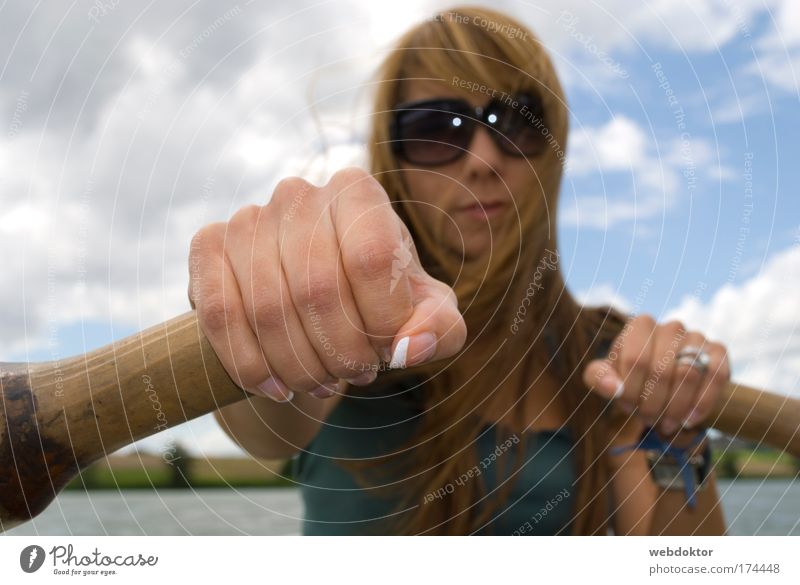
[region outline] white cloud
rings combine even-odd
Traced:
[[[606,229],[622,222],[660,217],[682,199],[680,193],[690,191],[696,177],[718,181],[736,178],[736,173],[719,161],[719,150],[704,138],[690,137],[686,140],[676,137],[665,139],[646,133],[643,127],[627,116],[618,114],[602,126],[583,126],[570,132],[566,182],[589,177],[595,193],[586,194],[580,193],[570,200],[562,195],[561,220],[568,224],[591,228]],[[621,191],[611,191],[603,182],[612,177],[621,178],[630,181],[630,187]]]
[[[603,126],[583,128],[573,131],[570,137],[570,147],[569,170],[579,173],[586,172],[595,168],[613,171],[631,170],[646,161],[647,138],[643,130],[634,121],[623,115],[617,115]]]
[[[32,20],[41,30],[26,37],[10,58],[0,102],[13,120],[13,129],[0,138],[1,205],[0,250],[8,276],[0,295],[4,308],[0,321],[5,334],[0,343],[0,355],[22,355],[45,347],[53,328],[87,320],[147,327],[187,310],[188,248],[192,234],[205,223],[226,219],[244,203],[267,203],[272,187],[283,176],[302,173],[324,177],[336,165],[363,161],[363,154],[353,140],[360,126],[346,134],[337,129],[347,125],[354,97],[363,96],[374,58],[343,6],[320,6],[296,17],[277,7],[241,6],[209,34],[205,34],[227,8],[209,3],[187,13],[175,24],[168,20],[133,24],[136,15],[120,4],[96,29],[104,34],[94,39],[92,53],[108,55],[113,67],[105,68],[103,61],[77,59],[74,69],[67,70],[73,41],[57,35],[79,35],[86,25],[72,14],[55,33],[62,51],[60,68],[42,70],[32,87],[18,71],[30,66],[60,20]],[[321,156],[319,129],[313,125],[309,104],[323,119],[323,130],[332,140],[327,159]],[[71,80],[60,85],[57,74]],[[74,104],[88,104],[80,113]],[[117,28],[121,20],[132,29]],[[297,46],[287,50],[286,38]]]
[[[606,282],[594,284],[590,289],[584,290],[576,291],[575,296],[581,305],[588,306],[600,306],[610,304],[624,312],[629,312],[632,310],[630,302],[625,298],[613,284]]]
[[[777,48],[762,48],[746,70],[758,79],[762,78],[773,85],[787,92],[798,94],[798,80],[800,76],[800,46],[788,46]]]
[[[757,275],[739,285],[728,283],[718,289],[707,303],[703,303],[693,296],[687,297],[665,316],[664,321],[675,318],[683,320],[687,327],[698,330],[709,338],[724,343],[728,349],[735,380],[744,384],[800,397],[798,374],[800,370],[800,252],[800,246],[796,245],[771,256]]]
[[[744,70],[759,80],[764,79],[772,86],[793,94],[797,95],[800,76],[800,5],[792,0],[775,0],[769,3],[773,9],[769,13],[768,24],[763,32],[753,40],[754,58]]]
[[[625,88],[627,77],[620,74],[620,70],[627,71],[626,63],[631,55],[641,54],[655,47],[684,55],[690,64],[695,55],[716,52],[722,54],[725,49],[738,40],[745,49],[752,44],[757,56],[744,70],[751,75],[785,91],[796,93],[800,74],[800,6],[795,0],[662,0],[633,4],[627,0],[611,0],[600,3],[587,3],[580,0],[567,0],[537,5],[539,10],[530,12],[524,19],[531,24],[554,54],[563,78],[569,86],[583,86],[601,94]],[[737,114],[738,108],[728,105],[722,122]]]

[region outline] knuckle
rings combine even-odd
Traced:
[[[388,200],[388,196],[378,180],[367,171],[359,167],[351,166],[339,170],[332,176],[327,186],[337,191],[356,189],[355,193],[368,194],[373,195],[378,194]]]
[[[249,204],[238,209],[231,218],[229,222],[229,227],[231,231],[238,232],[242,230],[252,230],[258,219],[259,215],[262,211],[262,207],[254,204]]]
[[[334,184],[344,186],[363,181],[368,181],[373,177],[363,168],[355,166],[349,166],[341,169],[334,173],[330,179],[329,184]]]
[[[657,322],[651,315],[647,314],[641,314],[632,318],[630,322],[631,327],[636,328],[645,328],[651,330],[657,326]]]
[[[193,236],[190,243],[190,258],[192,258],[206,254],[210,251],[219,248],[218,244],[221,240],[221,236],[224,232],[226,224],[223,222],[215,222],[201,227]]]
[[[271,202],[275,202],[280,205],[284,204],[288,204],[309,191],[315,187],[309,181],[297,176],[290,176],[280,180],[275,187],[271,198]]]
[[[684,325],[681,321],[677,320],[673,320],[666,323],[662,326],[663,330],[669,333],[671,339],[673,344],[683,339],[686,335],[687,331]]]
[[[299,304],[302,310],[312,310],[322,313],[328,313],[339,307],[339,287],[335,276],[317,276],[301,286],[296,296],[299,300]]]
[[[303,178],[298,176],[291,176],[281,179],[276,185],[273,192],[273,196],[293,195],[298,191],[305,190],[311,188],[312,186],[310,182]]]
[[[643,323],[651,327],[653,327],[658,324],[656,320],[652,315],[648,314],[643,314],[638,317],[642,323]]]
[[[226,303],[222,297],[216,295],[206,298],[200,299],[198,303],[197,312],[198,319],[204,330],[213,335],[223,332],[232,324],[235,316],[235,312],[233,307],[230,303]]]
[[[253,310],[252,319],[257,331],[274,331],[285,326],[287,308],[279,300],[274,298],[273,295],[265,293],[258,293],[253,295]]]
[[[673,331],[685,331],[685,327],[683,321],[676,319],[672,319],[663,325]]]
[[[390,242],[383,240],[371,240],[343,251],[343,261],[355,278],[371,280],[389,274],[398,255],[395,248]]]

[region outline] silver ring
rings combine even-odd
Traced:
[[[703,374],[705,374],[711,361],[710,355],[699,347],[695,346],[687,345],[680,350],[676,357],[677,364],[686,364],[697,369]]]

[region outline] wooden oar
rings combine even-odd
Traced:
[[[234,384],[222,366],[200,328],[194,310],[87,354],[64,361],[26,364],[0,364],[0,532],[28,520],[44,510],[66,484],[82,469],[106,455],[137,440],[211,412],[245,397],[246,393]],[[765,392],[731,382],[722,395],[711,419],[711,426],[727,434],[771,445],[795,455],[800,455],[800,401]]]

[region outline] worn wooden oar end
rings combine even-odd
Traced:
[[[223,368],[198,326],[196,316],[192,311],[95,351],[65,361],[29,364],[0,364],[0,532],[28,520],[42,512],[61,490],[85,467],[122,447],[242,399],[247,393],[234,384]]]
[[[67,441],[69,436],[58,437],[42,432],[37,416],[38,402],[36,394],[31,391],[27,369],[24,365],[0,365],[0,449],[0,530],[7,530],[36,516],[46,508],[56,495],[77,473],[81,464]]]

